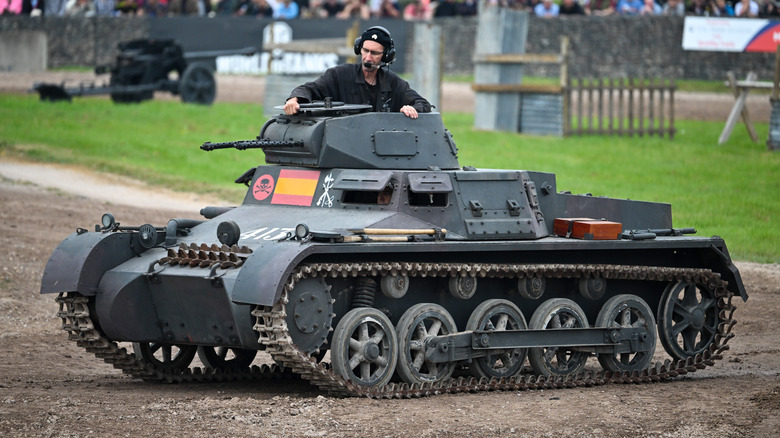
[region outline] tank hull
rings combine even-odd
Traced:
[[[254,377],[247,368],[257,351],[266,351],[278,366],[290,369],[329,393],[400,397],[429,394],[445,386],[452,392],[467,390],[473,383],[450,380],[457,367],[498,385],[512,377],[516,389],[527,357],[532,373],[520,386],[535,387],[541,380],[594,382],[579,375],[590,358],[596,358],[605,370],[599,379],[637,375],[646,380],[661,380],[710,365],[724,349],[733,325],[733,296],[748,297],[722,238],[694,236],[694,229],[674,228],[669,204],[579,195],[559,191],[554,173],[457,167],[457,149],[437,114],[423,114],[416,122],[399,115],[333,115],[330,110],[269,120],[256,141],[236,143],[235,148],[263,147],[268,164],[251,169],[237,180],[249,186],[242,205],[232,208],[204,208],[204,221],[173,219],[165,226],[120,227],[108,219],[92,233],[82,229],[57,246],[43,274],[41,293],[58,293],[64,330],[98,356],[133,375],[150,380],[218,380],[225,372]],[[650,364],[658,339],[674,362],[672,366]],[[136,354],[130,355],[117,346],[119,342],[133,342]],[[205,369],[189,369],[196,349]],[[331,367],[317,365],[329,351]],[[206,143],[204,150],[222,149],[226,145]],[[233,351],[237,359],[225,360],[226,351]]]

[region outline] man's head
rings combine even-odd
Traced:
[[[354,51],[356,55],[361,56],[364,62],[367,56],[374,58],[378,57],[372,56],[377,52],[381,52],[381,57],[373,60],[388,64],[394,61],[396,54],[393,41],[389,31],[381,26],[373,26],[364,31],[362,35],[355,40],[354,47]],[[365,48],[370,53],[365,53]]]
[[[383,190],[378,193],[377,204],[382,205],[389,205],[392,197],[393,189],[392,185],[387,185]]]

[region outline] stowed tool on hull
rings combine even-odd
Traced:
[[[458,165],[455,143],[436,112],[412,121],[399,114],[367,113],[362,105],[305,105],[301,114],[270,119],[256,140],[228,143],[204,143],[203,150],[263,148],[267,164],[246,171],[237,181],[249,187],[242,206],[203,208],[204,221],[174,219],[165,226],[120,227],[110,216],[93,232],[81,229],[58,245],[44,273],[41,293],[58,293],[64,329],[84,347],[132,375],[153,380],[202,380],[279,375],[280,369],[249,369],[257,351],[266,350],[277,364],[299,374],[330,393],[404,397],[463,391],[554,387],[622,381],[658,381],[713,364],[732,335],[733,296],[748,297],[722,239],[692,236],[696,230],[673,228],[670,205],[558,192],[554,174],[519,170],[479,170]],[[651,363],[658,338],[670,358],[664,365]],[[135,355],[122,351],[116,342],[134,342]],[[197,352],[206,369],[190,369],[190,363]],[[455,372],[467,371],[476,377],[453,379]],[[593,357],[604,372],[586,366]],[[328,351],[330,366],[319,363]]]

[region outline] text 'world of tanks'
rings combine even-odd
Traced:
[[[128,374],[149,381],[207,381],[296,375],[331,394],[379,397],[414,397],[453,392],[567,387],[618,382],[662,381],[709,366],[721,357],[733,332],[734,297],[748,298],[722,238],[693,236],[695,229],[673,228],[670,205],[559,192],[554,174],[522,170],[488,170],[459,165],[456,145],[437,112],[410,119],[399,113],[366,112],[368,106],[319,102],[301,105],[299,114],[278,116],[265,123],[256,140],[201,145],[202,150],[262,148],[267,164],[251,168],[235,181],[249,186],[242,206],[208,207],[201,210],[204,220],[172,219],[164,226],[120,226],[109,213],[93,231],[80,228],[55,248],[43,275],[41,293],[58,294],[62,327],[78,345]],[[267,353],[276,365],[252,366],[258,352]],[[204,367],[191,366],[197,353]],[[118,344],[133,343],[132,354]]]

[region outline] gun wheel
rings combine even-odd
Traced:
[[[182,102],[208,105],[212,104],[215,99],[216,93],[216,84],[213,73],[209,67],[200,63],[194,63],[187,66],[180,79],[179,88],[179,93],[181,96]]]

